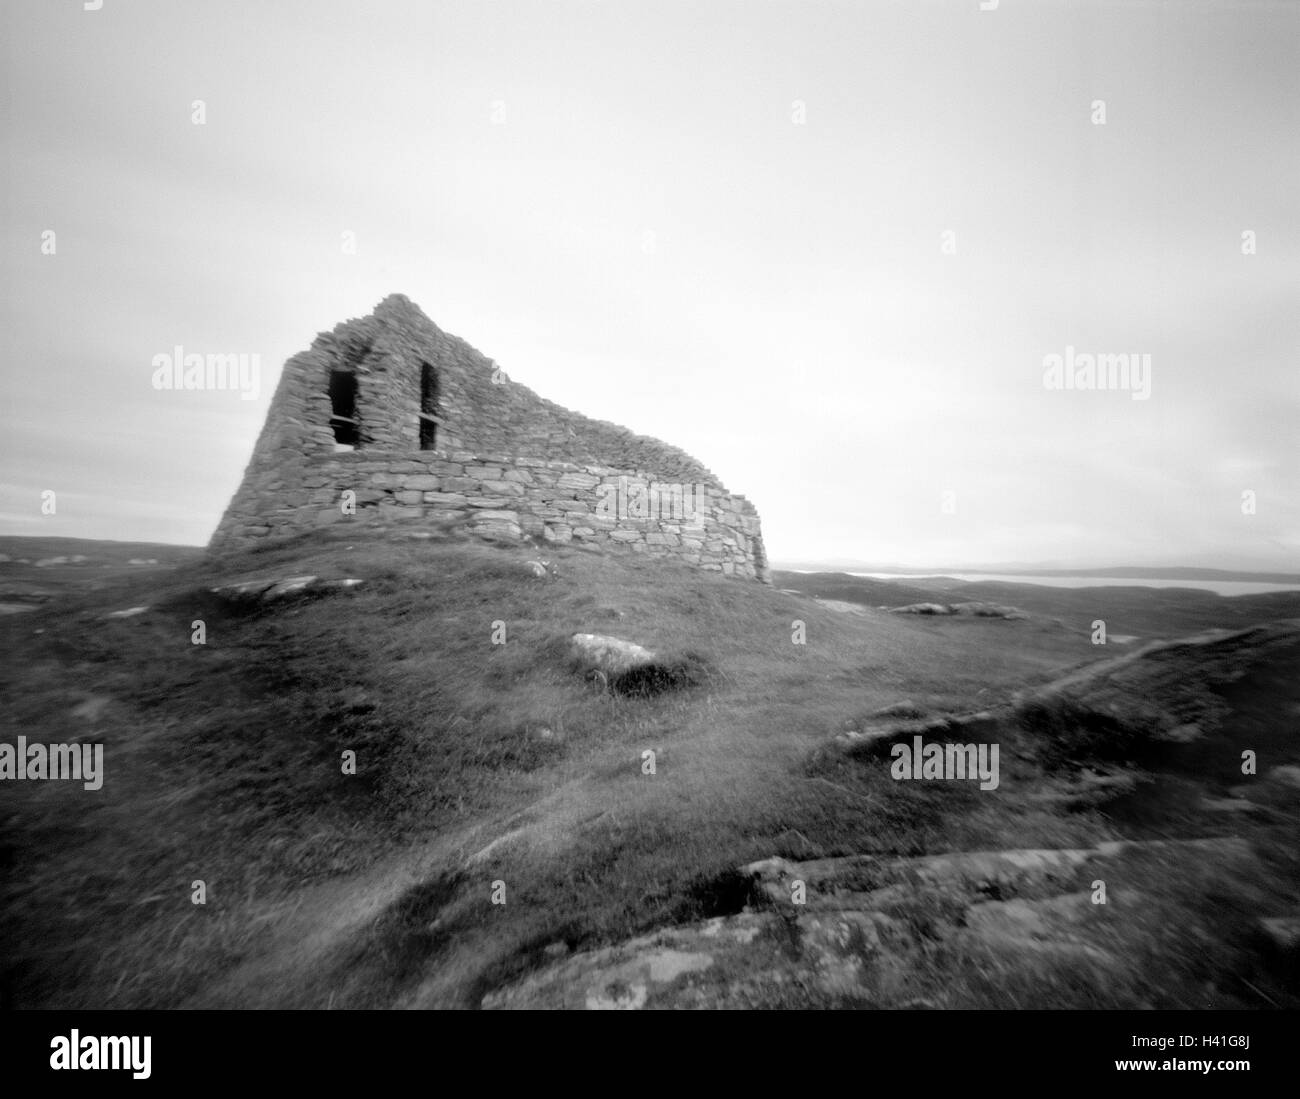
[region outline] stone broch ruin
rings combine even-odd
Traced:
[[[392,294],[369,316],[340,324],[286,363],[243,481],[211,539],[214,553],[339,522],[417,529],[459,520],[473,532],[491,538],[569,543],[674,557],[706,570],[770,582],[758,515],[747,499],[729,493],[710,471],[678,448],[562,408],[509,379],[490,361],[463,341],[443,332],[404,296]]]

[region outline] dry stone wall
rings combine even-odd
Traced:
[[[343,323],[287,362],[245,477],[209,545],[214,553],[339,522],[410,528],[459,520],[486,537],[580,544],[674,557],[704,569],[769,582],[758,514],[746,498],[730,494],[711,472],[682,450],[564,409],[506,378],[496,365],[461,340],[443,333],[409,300],[396,295],[385,300],[370,317]],[[357,449],[340,449],[331,425],[330,375],[342,371],[355,375]],[[428,364],[437,376],[436,441],[432,449],[421,449],[422,369]]]
[[[398,526],[407,530],[462,519],[472,531],[486,536],[516,540],[532,537],[556,544],[579,543],[676,557],[705,569],[755,579],[768,578],[758,516],[748,501],[714,486],[665,483],[639,472],[512,456],[458,453],[442,458],[358,451],[318,460],[305,469],[299,493],[272,481],[228,512],[212,543],[215,549],[340,523]]]

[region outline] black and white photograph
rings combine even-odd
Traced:
[[[432,1010],[509,1061],[508,1012],[648,1011],[615,1029],[548,1038],[654,1043],[669,1010],[766,1018],[874,1012],[859,1036],[937,1062],[935,1036],[1057,1027],[1036,1051],[1066,1075],[1251,1077],[1283,1054],[1260,1036],[1300,1008],[1300,3],[1263,0],[6,0],[3,9],[0,585],[0,997],[10,1061],[85,1084],[201,1077],[204,1051],[269,1034],[414,1035],[412,1012]],[[1006,1056],[1011,1080],[1031,1076],[1029,1040]]]

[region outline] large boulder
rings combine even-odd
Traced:
[[[614,677],[653,663],[657,658],[655,653],[635,643],[607,635],[591,634],[574,634],[571,643],[573,657],[592,671],[602,672],[606,677]]]

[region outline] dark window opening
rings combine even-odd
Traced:
[[[359,422],[356,415],[357,377],[352,371],[335,370],[330,373],[329,389],[332,411],[330,422],[336,444],[353,447],[359,446]]]
[[[421,398],[419,420],[419,442],[421,450],[436,450],[436,439],[437,427],[440,421],[438,417],[438,387],[436,371],[430,363],[423,363],[421,369]]]

